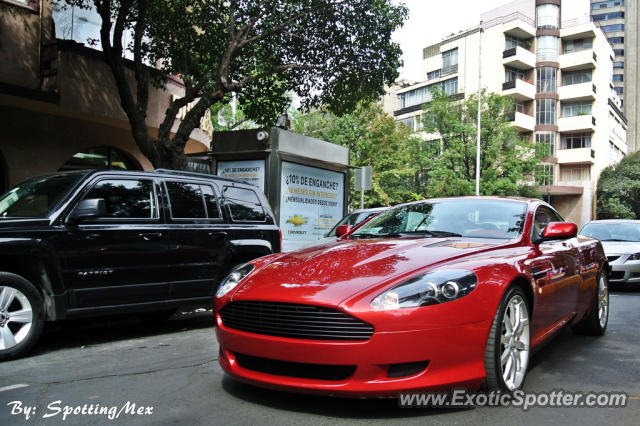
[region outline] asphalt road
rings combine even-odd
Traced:
[[[610,322],[607,334],[600,338],[577,336],[567,329],[533,357],[525,386],[526,392],[539,392],[557,389],[582,392],[623,391],[632,396],[626,408],[532,408],[525,412],[521,408],[481,407],[458,409],[400,409],[396,400],[350,400],[266,391],[237,383],[225,376],[217,363],[217,349],[210,313],[178,314],[164,324],[152,324],[132,318],[91,321],[85,320],[47,326],[41,343],[35,353],[26,358],[0,364],[0,425],[45,424],[194,424],[318,424],[371,423],[390,424],[637,424],[640,411],[640,308],[640,289],[612,293]],[[125,407],[118,418],[112,421],[105,414],[88,414],[101,407],[108,408],[112,413]],[[65,406],[78,409],[80,414],[70,414],[63,419]]]

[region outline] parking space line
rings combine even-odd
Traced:
[[[6,391],[18,389],[28,387],[30,386],[27,384],[15,384],[13,385],[7,386],[0,388],[0,392],[4,392]]]

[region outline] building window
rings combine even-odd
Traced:
[[[524,71],[511,67],[507,66],[505,68],[505,81],[508,82],[514,81],[518,79],[525,80],[525,76]]]
[[[592,103],[590,102],[587,103],[583,102],[576,102],[574,103],[563,103],[562,110],[563,117],[571,117],[583,115],[587,115],[591,114],[592,108]]]
[[[428,73],[427,75],[427,79],[430,80],[440,78],[441,74],[441,70],[439,69]]]
[[[550,164],[541,164],[536,166],[535,176],[536,184],[539,185],[553,185],[554,181],[554,165]]]
[[[556,80],[557,70],[552,67],[541,67],[537,69],[537,93],[556,93],[557,84]]]
[[[568,134],[562,137],[562,149],[570,149],[591,148],[591,134],[587,133],[582,134]]]
[[[429,102],[433,99],[432,90],[439,89],[450,95],[456,94],[458,89],[457,87],[458,79],[456,77],[447,80],[412,90],[398,95],[398,101],[399,109],[405,108]]]
[[[552,36],[541,36],[537,38],[537,62],[558,62],[558,37]]]
[[[536,125],[556,125],[556,99],[537,99],[536,102]]]
[[[397,121],[399,123],[407,127],[412,131],[415,129],[415,117],[409,117]]]
[[[617,62],[613,62],[613,68],[624,68],[624,61],[615,61]]]
[[[107,147],[100,147],[90,148],[76,154],[66,161],[58,171],[86,170],[88,169],[111,170],[142,170],[142,167],[132,158],[127,154],[115,148]]]
[[[579,84],[593,81],[592,80],[592,70],[582,70],[578,71],[571,71],[563,72],[562,81],[563,79],[563,85],[567,86],[568,85]]]
[[[622,87],[615,87],[614,89],[617,95],[622,96],[624,93],[624,88]]]
[[[527,40],[518,38],[507,34],[506,36],[505,34],[505,50],[514,48],[518,47],[522,47],[526,49],[528,48],[527,45],[528,44]]]
[[[591,9],[594,10],[605,8],[607,8],[617,6],[624,6],[624,0],[611,0],[607,1],[591,2]]]
[[[611,19],[624,18],[624,12],[619,11],[617,12],[612,12],[600,14],[596,14],[591,16],[592,20],[595,21],[607,20]]]
[[[624,37],[610,37],[608,39],[611,44],[624,43]]]
[[[602,26],[600,27],[603,32],[611,32],[624,31],[625,29],[625,25],[623,24],[612,24],[614,25],[610,25]]]
[[[536,147],[536,151],[537,155],[541,158],[549,158],[555,156],[555,133],[551,132],[541,132],[535,134]]]
[[[558,5],[548,4],[545,4],[537,6],[537,29],[557,30],[559,26],[560,9]]]
[[[452,95],[456,94],[458,90],[458,81],[457,77],[455,78],[443,81],[441,89],[447,94],[451,96]]]
[[[456,48],[442,53],[442,69],[441,74],[442,76],[450,74],[457,72],[458,64],[458,48]]]
[[[593,42],[591,38],[587,39],[581,39],[569,40],[563,41],[563,50],[565,54],[575,52],[591,49],[593,46]]]
[[[624,49],[613,49],[615,55],[618,56],[624,56]]]
[[[576,181],[587,181],[591,179],[591,166],[587,164],[582,165],[560,166],[560,180],[565,182]]]
[[[612,141],[609,141],[609,145],[610,147],[609,151],[610,161],[612,163],[617,163],[622,160],[622,159],[625,155],[623,151],[618,148]]]

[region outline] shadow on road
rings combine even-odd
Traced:
[[[46,324],[41,338],[32,354],[36,355],[58,350],[138,338],[210,327],[214,326],[213,317],[211,311],[197,312],[177,312],[168,320],[155,320],[138,315],[117,316],[68,320]]]

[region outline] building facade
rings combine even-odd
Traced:
[[[626,135],[627,121],[619,106],[619,101],[613,82],[613,63],[616,55],[603,32],[587,18],[561,24],[561,0],[519,0],[482,15],[481,26],[461,32],[423,50],[423,70],[426,80],[409,86],[395,88],[395,96],[386,97],[385,110],[413,129],[418,131],[422,106],[430,101],[432,87],[440,87],[454,99],[463,98],[478,91],[479,87],[511,97],[515,107],[508,117],[522,137],[531,140],[544,155],[535,184],[544,197],[553,204],[566,219],[581,225],[592,219],[595,213],[595,189],[598,176],[603,168],[618,161],[627,153]]]
[[[64,170],[91,168],[104,168],[150,170],[154,167],[142,154],[132,138],[128,120],[121,107],[118,92],[109,68],[103,60],[99,47],[99,19],[94,12],[71,8],[54,10],[53,0],[0,0],[0,113],[3,125],[0,144],[0,192],[32,176]],[[179,79],[169,78],[165,89],[156,89],[150,85],[147,118],[150,134],[156,132],[171,100],[184,94],[184,87]],[[200,153],[208,151],[211,138],[206,123],[203,119],[203,127],[193,132],[186,148],[186,153]],[[134,79],[132,70],[129,76],[133,87]]]

